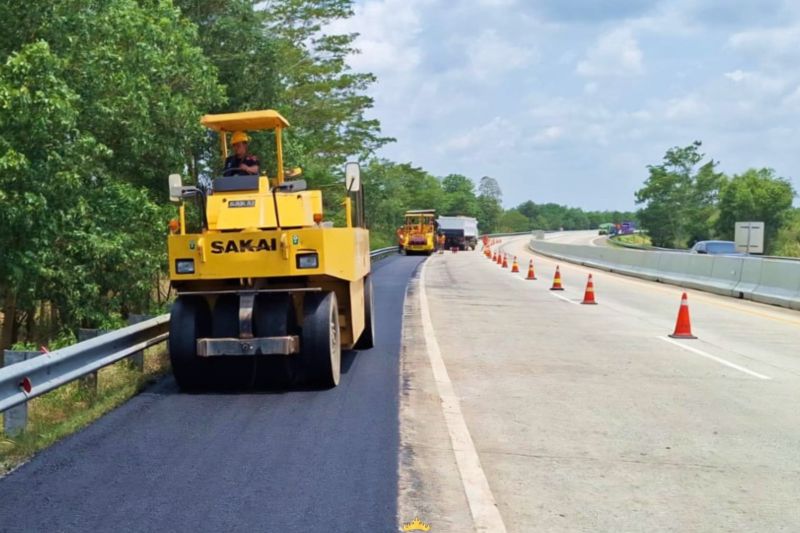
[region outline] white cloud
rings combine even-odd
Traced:
[[[613,76],[628,76],[641,74],[644,70],[643,63],[643,54],[634,35],[630,29],[624,27],[612,31],[601,36],[594,45],[587,50],[585,58],[577,64],[576,71],[579,75],[592,77]]]
[[[707,114],[709,107],[705,102],[694,95],[690,95],[682,97],[668,99],[665,105],[661,106],[663,110],[663,115],[666,119],[674,121],[694,121],[702,119]]]
[[[792,26],[749,29],[735,33],[729,38],[728,45],[735,50],[759,56],[769,61],[781,61],[800,57],[800,23]]]
[[[477,0],[477,4],[482,7],[494,8],[498,8],[509,7],[516,4],[516,0]]]
[[[649,8],[618,11],[613,17],[589,0],[591,9],[576,19],[569,5],[565,16],[555,18],[541,4],[516,0],[472,0],[450,3],[427,0],[356,0],[356,18],[338,27],[363,34],[355,43],[364,53],[350,60],[355,69],[377,73],[379,82],[369,90],[376,104],[370,115],[380,119],[385,133],[399,140],[383,149],[380,155],[398,161],[411,161],[439,176],[457,172],[474,178],[488,173],[500,181],[508,207],[529,199],[600,208],[633,208],[633,194],[646,175],[646,165],[659,161],[666,149],[702,139],[704,151],[722,163],[722,171],[737,172],[750,166],[770,166],[789,178],[800,168],[800,154],[795,145],[800,133],[800,44],[800,0],[765,0],[797,4],[797,10],[768,15],[755,8],[720,4],[718,0],[657,0]],[[563,187],[547,187],[551,175],[558,175]],[[586,185],[603,181],[602,189]]]
[[[787,81],[783,79],[762,74],[762,73],[737,69],[735,71],[724,73],[725,77],[741,87],[747,88],[761,94],[771,95],[776,93],[780,93],[787,87]]]
[[[549,126],[535,133],[531,140],[535,145],[545,145],[550,144],[562,138],[564,134],[564,129],[560,126]]]
[[[535,48],[515,44],[499,35],[495,29],[488,29],[483,31],[475,38],[470,40],[466,50],[468,61],[468,74],[478,79],[487,79],[528,66],[536,59],[537,55]]]
[[[783,105],[795,111],[796,112],[800,112],[800,85],[792,92],[783,99]]]
[[[349,63],[355,70],[375,72],[379,74],[390,73],[407,73],[412,71],[420,64],[423,52],[419,44],[419,34],[422,28],[419,10],[426,0],[380,0],[356,4],[354,10],[354,17],[333,23],[326,31],[333,33],[359,33],[355,45],[361,52],[350,58]]]
[[[519,129],[507,119],[497,116],[486,123],[470,129],[463,133],[457,135],[442,143],[440,151],[449,153],[458,152],[472,156],[490,152],[497,154],[502,150],[507,150],[514,146],[519,135]]]

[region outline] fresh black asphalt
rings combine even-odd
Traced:
[[[378,343],[373,350],[345,353],[341,384],[333,390],[234,394],[181,394],[170,376],[82,431],[58,443],[0,481],[0,532],[88,531],[251,532],[387,532],[396,530],[399,372],[403,302],[407,284],[422,258],[397,257],[378,262],[373,269]]]

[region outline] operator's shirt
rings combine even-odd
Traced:
[[[260,171],[260,164],[256,156],[251,154],[247,154],[241,158],[234,154],[230,156],[225,160],[224,171],[224,175],[228,176],[235,175],[245,175],[249,174],[244,170],[238,168],[243,163],[248,166],[258,166]],[[231,172],[227,172],[230,168]]]

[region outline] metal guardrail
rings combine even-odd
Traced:
[[[391,246],[390,247],[382,248],[374,250],[370,252],[370,256],[373,261],[380,260],[392,255],[398,254],[398,246]]]
[[[0,369],[0,412],[5,412],[30,400],[92,373],[106,366],[138,353],[147,348],[165,341],[168,337],[170,316],[165,314],[96,337],[52,352],[42,354],[32,358]],[[397,246],[370,251],[371,260],[380,260],[397,253]],[[24,421],[27,415],[21,412],[17,419]],[[5,424],[7,432],[10,424]]]
[[[52,352],[42,354],[31,359],[0,369],[0,412],[26,402],[31,399],[46,393],[97,370],[166,340],[168,336],[169,322],[169,315],[165,314]]]

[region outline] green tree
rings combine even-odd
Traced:
[[[41,42],[23,46],[20,52],[14,53],[0,70],[0,200],[3,207],[0,211],[0,275],[4,296],[4,324],[2,346],[8,346],[15,341],[15,323],[19,314],[27,317],[29,335],[39,302],[46,300],[53,306],[60,321],[55,327],[76,326],[86,321],[101,320],[113,312],[119,312],[123,302],[138,302],[137,308],[146,307],[161,260],[161,254],[150,253],[162,234],[162,216],[143,192],[105,176],[103,163],[112,156],[110,151],[81,128],[78,94],[63,81],[62,75],[67,63],[53,55],[47,43]]]
[[[515,209],[509,209],[500,216],[498,223],[498,232],[503,233],[507,233],[527,231],[530,229],[530,222],[527,217]]]
[[[669,247],[686,247],[696,240],[710,238],[716,216],[716,196],[725,178],[723,174],[716,172],[716,162],[711,160],[701,164],[706,155],[699,152],[701,144],[698,140],[686,147],[676,147],[667,151],[661,164],[648,166],[649,176],[645,182],[644,187],[636,192],[636,203],[645,205],[636,213],[642,226],[648,230],[654,245]]]
[[[750,169],[742,174],[734,176],[722,186],[719,196],[719,217],[717,223],[718,234],[723,238],[732,239],[734,234],[734,225],[736,221],[763,221],[765,225],[765,243],[769,252],[774,250],[774,239],[784,219],[791,208],[795,192],[790,182],[783,178],[777,177],[772,169]]]
[[[491,233],[495,231],[498,220],[503,211],[502,206],[502,191],[497,181],[493,177],[485,176],[481,178],[478,189],[479,194],[477,199],[478,205],[478,213],[477,217],[481,233]]]
[[[36,332],[35,322],[47,314],[53,328],[95,325],[110,314],[146,309],[156,285],[159,267],[164,267],[165,175],[190,165],[192,146],[204,139],[197,118],[222,98],[215,70],[196,45],[196,27],[181,16],[169,0],[140,3],[134,0],[57,0],[32,9],[27,2],[9,0],[0,23],[0,52],[8,57],[0,75],[0,157],[3,161],[0,182],[0,244],[0,277],[6,310],[2,345],[7,345],[19,332],[14,327],[25,321],[25,335],[47,337],[48,331]]]
[[[478,202],[475,193],[475,186],[473,182],[465,176],[457,174],[450,174],[442,179],[442,187],[445,197],[444,203],[441,208],[442,214],[450,216],[455,216],[459,215],[475,217],[478,213]]]
[[[363,168],[362,176],[365,198],[366,220],[371,233],[371,244],[373,248],[388,246],[395,243],[395,230],[402,225],[404,212],[408,209],[438,208],[442,193],[439,180],[421,169],[408,164],[397,164],[386,160],[374,159]]]
[[[773,253],[780,256],[793,257],[800,257],[800,209],[795,208],[790,210],[786,215],[784,222],[778,231],[774,242]]]
[[[6,18],[0,23],[0,32],[14,37],[4,40],[7,55],[28,42],[32,38],[47,41],[53,54],[64,61],[63,80],[81,97],[76,104],[81,118],[81,127],[114,153],[103,163],[110,173],[134,184],[146,186],[161,199],[166,199],[165,175],[172,171],[179,171],[192,162],[189,148],[203,138],[203,133],[198,123],[199,115],[222,100],[221,88],[217,82],[217,72],[196,44],[197,29],[166,0],[142,3],[132,0],[55,0],[20,25]],[[10,10],[31,13],[30,4],[19,0],[9,0]]]

